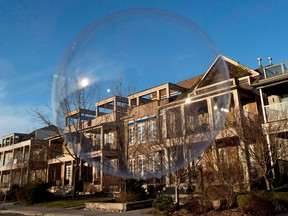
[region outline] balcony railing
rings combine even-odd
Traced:
[[[214,83],[215,84],[210,84],[210,85],[198,88],[193,94],[195,95],[204,94],[208,94],[212,92],[219,91],[217,90],[222,89],[226,90],[231,88],[230,87],[235,85],[235,80],[236,79],[232,78],[231,79],[220,82]]]
[[[279,64],[275,65],[274,65],[264,68],[265,73],[263,74],[265,74],[265,78],[269,78],[283,74],[288,74],[288,69],[286,65],[288,63],[286,62],[282,63]]]
[[[288,102],[281,102],[283,103],[274,104],[265,106],[265,110],[267,119],[267,122],[277,121],[279,120],[288,119]]]

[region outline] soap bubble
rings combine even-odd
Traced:
[[[229,74],[225,62],[219,53],[216,47],[206,34],[193,22],[185,18],[170,12],[156,9],[130,9],[115,13],[98,20],[78,34],[68,47],[54,76],[52,101],[54,114],[57,126],[62,129],[63,136],[68,146],[82,159],[93,167],[95,171],[127,178],[141,178],[145,179],[164,176],[181,168],[195,160],[210,146],[218,132],[223,126],[229,107],[230,98],[228,93],[229,85]],[[207,90],[206,85],[212,86]]]

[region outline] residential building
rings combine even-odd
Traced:
[[[96,102],[94,110],[78,109],[65,114],[66,120],[65,130],[69,132],[73,139],[64,140],[57,136],[49,138],[50,153],[48,157],[48,181],[58,185],[70,185],[74,183],[71,173],[77,172],[77,179],[86,182],[85,191],[102,191],[116,189],[119,184],[117,177],[124,173],[132,178],[145,178],[148,184],[161,184],[167,186],[175,184],[176,180],[173,173],[184,165],[192,172],[193,177],[179,179],[183,185],[193,183],[200,191],[206,185],[205,181],[213,176],[213,184],[220,184],[212,173],[222,169],[216,164],[220,162],[229,170],[236,170],[237,179],[231,183],[236,190],[249,190],[252,182],[259,177],[250,152],[255,143],[246,140],[243,134],[246,119],[256,116],[264,116],[264,129],[269,124],[277,125],[282,120],[286,121],[285,102],[288,93],[285,88],[287,80],[287,71],[285,63],[263,67],[253,70],[224,56],[219,56],[204,74],[178,83],[167,83],[125,96],[116,96]],[[222,59],[226,62],[230,76],[217,78],[223,69],[219,63]],[[86,161],[79,160],[79,169],[75,165],[75,157],[73,150],[84,157]],[[286,128],[272,132],[287,140]],[[283,156],[281,172],[284,174],[287,158]],[[271,116],[270,113],[275,110],[283,115]],[[278,76],[270,76],[271,69]],[[266,130],[268,139],[271,132]],[[209,160],[204,160],[206,154]],[[273,163],[273,155],[270,155]]]
[[[288,154],[287,150],[288,144],[288,89],[287,87],[288,83],[288,69],[287,67],[288,61],[275,64],[272,63],[272,58],[268,58],[269,65],[261,68],[262,72],[261,76],[258,82],[252,85],[260,92],[261,105],[263,114],[263,131],[267,136],[268,148],[271,162],[271,166],[274,167],[273,172],[274,177],[280,176],[287,175],[288,165]]]
[[[29,134],[19,133],[14,133],[1,137],[2,142],[0,146],[0,180],[1,188],[9,188],[13,185],[17,185],[22,186],[28,182],[37,179],[41,179],[46,182],[47,162],[47,150],[46,146],[49,142],[44,138],[50,137],[55,133],[51,128],[45,127],[44,128],[38,129]]]

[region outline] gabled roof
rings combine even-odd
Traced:
[[[187,90],[188,91],[184,92],[178,96],[176,100],[180,100],[187,97],[187,95],[191,93],[196,87],[201,79],[201,77],[204,75],[201,75],[185,80],[178,83],[175,83],[178,85],[186,88]]]
[[[194,77],[181,81],[175,84],[177,85],[187,89],[194,89],[196,85],[200,82],[199,81],[203,75],[199,75],[199,76]]]
[[[201,79],[199,83],[195,89],[210,85],[219,82],[227,80],[231,78],[238,78],[248,76],[250,76],[254,77],[259,76],[259,72],[257,72],[227,57],[222,55],[218,55],[217,57],[205,73]],[[228,74],[224,71],[228,70]]]

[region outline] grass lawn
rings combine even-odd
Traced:
[[[100,197],[86,196],[84,197],[78,196],[74,199],[70,198],[67,198],[59,200],[42,203],[38,203],[33,205],[39,207],[59,208],[66,208],[75,207],[79,206],[79,208],[83,208],[81,206],[88,202],[102,202],[112,200],[112,198],[111,196],[107,197]]]

